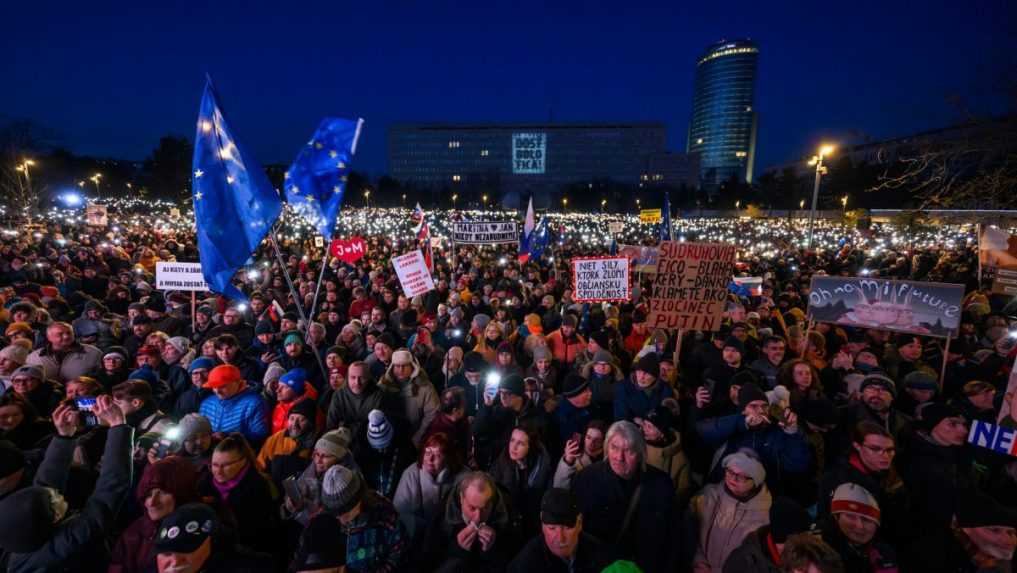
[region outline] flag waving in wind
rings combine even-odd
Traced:
[[[518,259],[519,263],[524,263],[528,261],[530,256],[530,243],[535,226],[535,218],[533,206],[532,195],[529,200],[528,207],[524,222],[523,231],[520,240]]]
[[[234,274],[251,256],[280,215],[282,207],[281,199],[258,163],[240,147],[232,128],[228,125],[209,77],[206,84],[200,107],[194,148],[192,189],[198,247],[203,275],[212,291],[234,299],[246,300],[245,296],[230,283]]]
[[[433,264],[433,260],[429,228],[427,224],[425,215],[418,201],[411,217],[412,220],[417,221],[414,231],[417,237],[418,245],[421,249],[424,257],[425,263],[429,271],[433,273],[434,269]]]
[[[284,190],[287,201],[297,214],[313,226],[327,241],[331,239],[336,220],[342,203],[350,168],[351,159],[354,154],[363,123],[363,119],[353,120],[333,118],[324,118],[310,141],[300,151],[285,176]]]

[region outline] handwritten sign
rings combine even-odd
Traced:
[[[662,209],[644,209],[640,211],[640,221],[643,223],[647,223],[651,224],[660,222],[662,217]]]
[[[809,297],[808,315],[816,321],[942,337],[948,336],[959,327],[961,315],[961,303],[965,289],[964,285],[954,284],[876,279],[821,276],[813,276]]]
[[[974,420],[971,424],[968,437],[968,442],[976,446],[986,448],[1005,455],[1017,456],[1017,429],[1005,427],[982,421]]]
[[[577,302],[613,301],[626,301],[630,299],[629,260],[625,257],[598,257],[580,258],[572,258],[572,273],[574,292],[573,298]]]
[[[732,245],[717,243],[690,243],[666,241],[660,243],[657,271],[653,284],[647,323],[651,328],[676,328],[705,331],[715,331],[720,328],[729,285],[731,281],[736,255],[736,248]]]
[[[452,239],[455,243],[464,244],[503,244],[516,243],[520,240],[516,221],[490,221],[488,222],[453,222]]]
[[[210,290],[203,276],[200,263],[166,262],[156,262],[156,282],[155,289],[160,290],[205,291]]]
[[[616,235],[622,233],[624,229],[624,222],[620,221],[609,221],[608,224],[608,230],[612,235]]]
[[[436,288],[427,266],[422,253],[420,249],[396,257],[392,260],[397,275],[405,295],[410,298],[423,294]]]
[[[367,247],[363,237],[355,236],[347,240],[335,239],[331,242],[330,249],[330,254],[344,262],[351,264],[365,256]]]

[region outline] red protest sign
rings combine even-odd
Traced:
[[[351,264],[363,257],[366,253],[366,243],[362,237],[353,237],[348,240],[334,239],[330,246],[330,254],[344,262]]]

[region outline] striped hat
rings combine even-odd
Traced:
[[[843,483],[834,492],[830,510],[831,516],[840,513],[852,513],[868,519],[880,524],[881,520],[881,512],[876,498],[867,490],[861,486],[853,483]]]

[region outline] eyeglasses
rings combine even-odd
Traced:
[[[863,447],[868,450],[872,453],[876,455],[880,455],[884,454],[891,457],[895,455],[897,449],[893,447],[883,448],[866,444],[862,444],[862,448]]]
[[[741,484],[752,482],[753,480],[751,477],[735,472],[729,469],[725,469],[725,478]]]

